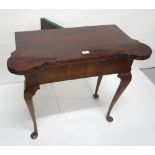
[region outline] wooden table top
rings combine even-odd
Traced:
[[[120,57],[126,59],[146,59],[150,57],[151,53],[151,49],[146,45],[136,40],[132,39],[115,25],[102,25],[100,26],[91,26],[71,28],[45,30],[34,31],[20,32],[15,32],[16,46],[16,51],[12,53],[11,57],[8,60],[8,68],[12,73],[19,74],[26,74],[35,69],[41,66],[48,65],[48,64],[53,65],[65,63],[70,63],[78,61],[82,61],[96,59],[110,59]],[[89,51],[90,53],[85,55],[81,54],[83,50]]]

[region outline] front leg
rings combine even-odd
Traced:
[[[36,120],[35,111],[32,98],[33,96],[33,94],[34,96],[36,92],[39,88],[39,85],[35,86],[27,86],[25,82],[24,97],[25,101],[29,110],[33,123],[34,127],[34,131],[32,132],[31,137],[32,139],[36,139],[38,135],[37,124]]]
[[[106,117],[107,121],[112,122],[113,120],[113,119],[110,115],[110,113],[113,107],[119,98],[126,88],[130,82],[132,78],[132,76],[130,72],[128,73],[124,73],[118,74],[118,76],[120,79],[121,80],[118,88],[113,98],[107,113]]]

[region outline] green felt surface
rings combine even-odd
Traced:
[[[53,22],[45,18],[40,18],[43,20],[47,22],[52,25],[53,25],[58,28],[64,28],[64,27]]]

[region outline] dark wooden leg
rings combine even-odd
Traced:
[[[130,82],[132,78],[132,76],[130,72],[128,73],[126,73],[118,74],[118,76],[120,79],[121,80],[118,88],[113,98],[107,113],[106,118],[108,122],[112,122],[113,120],[113,119],[110,115],[112,109],[115,104],[119,98],[126,88]]]
[[[98,90],[103,76],[101,75],[102,76],[98,76],[97,83],[96,87],[95,92],[93,95],[94,98],[98,98],[100,96],[96,93],[98,93]]]
[[[39,86],[26,86],[26,85],[25,83],[24,98],[30,113],[33,123],[34,127],[34,131],[32,132],[31,137],[32,139],[36,139],[38,135],[37,124],[36,120],[35,111],[32,98],[33,96],[39,88]]]

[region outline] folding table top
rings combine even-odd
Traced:
[[[54,64],[70,63],[78,61],[83,61],[95,59],[107,59],[118,58],[118,57],[126,59],[146,59],[150,57],[151,53],[151,49],[146,45],[136,40],[132,39],[115,25],[103,25],[99,26],[91,26],[71,28],[57,29],[21,32],[15,32],[16,46],[16,51],[12,53],[11,57],[8,60],[8,67],[10,71],[17,74],[21,74],[27,72],[33,68],[38,68],[37,67],[45,64],[56,65]]]

